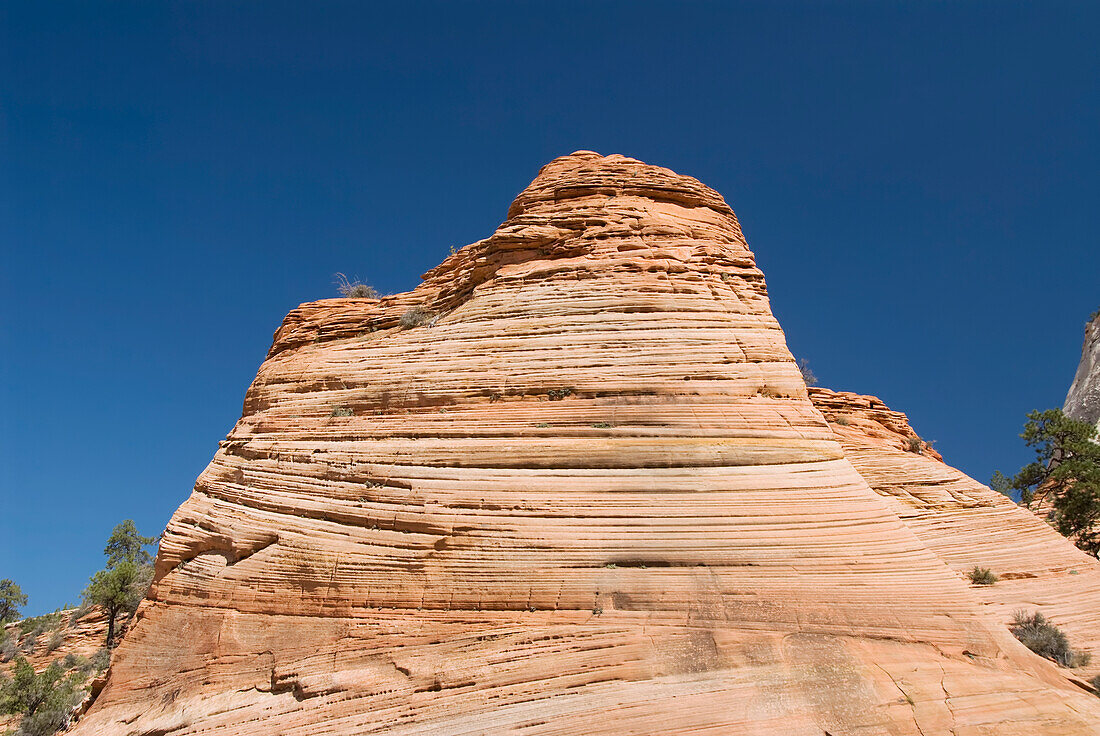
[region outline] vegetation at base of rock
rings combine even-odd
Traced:
[[[64,640],[64,633],[60,630],[56,630],[51,636],[46,645],[46,652],[52,652],[61,646]]]
[[[797,364],[802,375],[803,380],[806,386],[815,386],[819,380],[811,369],[807,360],[802,358]]]
[[[15,736],[48,736],[68,726],[74,710],[85,694],[80,687],[86,677],[79,670],[66,673],[61,663],[56,660],[40,673],[36,673],[28,661],[20,656],[15,662],[12,676],[0,682],[0,713],[21,716]]]
[[[35,617],[29,617],[19,622],[19,626],[20,638],[27,637],[36,638],[47,631],[58,629],[62,625],[63,613],[59,610],[51,613]]]
[[[434,314],[418,306],[414,306],[407,310],[402,316],[399,321],[401,327],[407,329],[425,325],[430,323],[435,316]]]
[[[140,536],[132,520],[126,520],[115,527],[103,551],[108,559],[107,568],[94,574],[84,592],[84,599],[86,603],[102,606],[106,610],[108,617],[107,647],[113,646],[116,622],[119,613],[132,614],[144,597],[152,578],[152,555],[144,548],[155,543],[156,538]]]
[[[835,423],[842,426],[848,426],[852,423],[845,417],[841,416],[836,419]]]
[[[998,581],[998,577],[989,569],[976,566],[967,575],[970,581],[977,585],[993,585]]]
[[[373,287],[356,279],[351,281],[344,273],[335,273],[335,278],[338,291],[343,298],[365,298],[376,299],[380,297],[380,293]]]
[[[1075,420],[1067,416],[1059,409],[1029,412],[1021,437],[1036,453],[1035,461],[1027,465],[1013,478],[1011,487],[1020,493],[1021,503],[1029,505],[1037,498],[1049,500],[1050,509],[1049,520],[1060,533],[1069,538],[1082,550],[1095,557],[1100,555],[1100,446],[1097,442],[1097,427],[1089,423]]]
[[[354,411],[349,407],[343,406],[338,407],[334,407],[331,412],[331,417],[349,417],[354,416]]]
[[[6,662],[11,660],[19,651],[17,641],[11,637],[6,630],[0,629],[0,662]]]
[[[17,584],[10,579],[2,579],[0,583],[0,626],[19,619],[22,606],[26,605],[28,598]]]
[[[1087,665],[1092,658],[1089,653],[1072,649],[1066,636],[1059,628],[1047,620],[1039,610],[1029,615],[1025,610],[1019,610],[1014,613],[1013,623],[1009,626],[1013,635],[1033,652],[1064,666],[1069,667],[1078,667]]]

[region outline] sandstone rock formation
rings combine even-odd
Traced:
[[[899,516],[902,502],[868,485],[812,402],[769,306],[765,284],[733,213],[719,195],[693,179],[622,157],[580,152],[551,162],[514,202],[496,233],[451,255],[412,292],[376,299],[333,299],[302,305],[287,317],[244,402],[244,413],[164,533],[150,597],[116,655],[107,686],[75,731],[79,734],[798,734],[1096,734],[1100,701],[1010,637],[1002,619],[932,548],[937,534]]]
[[[1087,421],[1100,426],[1100,309],[1092,317],[1086,327],[1081,359],[1072,384],[1065,401],[1063,410],[1068,416],[1081,421]]]
[[[17,655],[26,658],[36,672],[41,672],[56,660],[73,665],[65,668],[67,672],[77,669],[88,671],[82,675],[84,691],[88,693],[89,698],[100,690],[105,682],[100,671],[84,660],[92,660],[105,645],[107,628],[107,614],[101,607],[93,606],[82,610],[72,609],[64,610],[38,618],[44,625],[24,631],[24,624],[37,623],[32,621],[9,623],[3,627],[3,637],[12,649],[0,655],[0,677],[11,676]],[[14,729],[20,720],[19,715],[7,716],[0,714],[0,733],[6,733],[9,728]],[[121,636],[125,631],[126,622],[121,621],[118,630]]]
[[[916,436],[904,414],[890,410],[878,398],[814,387],[809,389],[810,398],[830,424],[847,457],[872,488],[888,501],[888,505],[925,545],[962,577],[975,567],[990,568],[1000,579],[994,586],[973,586],[973,591],[998,621],[1009,621],[1015,610],[1040,610],[1066,632],[1073,646],[1093,654],[1091,665],[1064,673],[1083,680],[1100,672],[1100,565],[1034,514],[948,465],[934,452],[924,448],[920,454],[908,450],[910,438]]]

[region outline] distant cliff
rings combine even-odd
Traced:
[[[1100,424],[1100,308],[1092,316],[1085,329],[1085,335],[1080,362],[1074,379],[1066,398],[1063,409],[1066,414],[1075,419]]]

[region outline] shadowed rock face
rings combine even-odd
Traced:
[[[833,431],[812,403],[769,306],[765,284],[733,213],[718,194],[692,179],[627,158],[581,152],[552,161],[510,207],[507,221],[490,237],[452,254],[412,292],[379,299],[334,299],[302,305],[287,317],[245,400],[243,415],[166,529],[151,595],[116,655],[107,687],[75,731],[80,734],[593,734],[778,734],[1094,734],[1100,703],[1008,636],[1002,623],[846,459]]]
[[[1086,326],[1081,358],[1075,377],[1065,401],[1063,411],[1072,418],[1100,425],[1100,310]]]

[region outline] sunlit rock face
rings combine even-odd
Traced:
[[[333,299],[302,305],[287,317],[245,400],[244,413],[165,531],[153,590],[116,656],[107,686],[75,731],[79,734],[814,734],[1095,734],[1100,701],[1017,643],[974,591],[899,516],[895,503],[867,485],[812,402],[770,308],[765,283],[732,211],[718,194],[697,181],[632,159],[579,152],[550,162],[514,202],[494,235],[457,251],[408,293],[372,299]]]
[[[1081,359],[1072,384],[1064,404],[1063,410],[1069,416],[1075,419],[1100,425],[1100,309],[1086,326]]]
[[[1082,681],[1100,673],[1100,565],[1068,541],[1039,517],[945,463],[935,451],[923,446],[918,453],[910,449],[909,439],[916,436],[903,413],[893,411],[875,397],[811,387],[809,397],[830,424],[849,461],[915,535],[962,579],[976,567],[991,569],[999,579],[994,586],[975,585],[972,590],[995,620],[1009,623],[1015,610],[1041,611],[1067,634],[1073,647],[1093,654],[1091,665],[1061,672]]]

